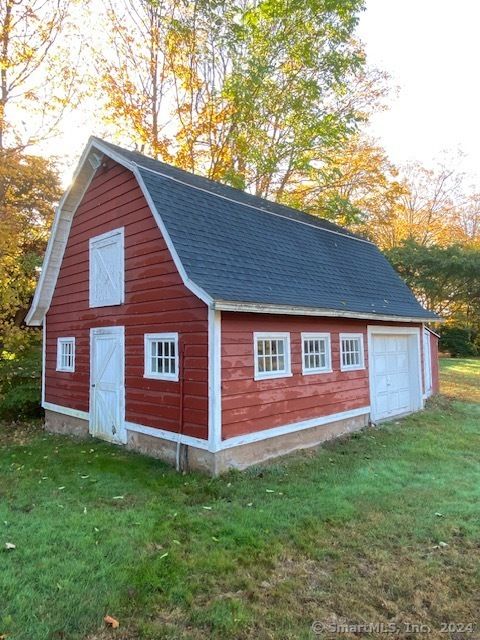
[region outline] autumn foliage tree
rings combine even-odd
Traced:
[[[30,303],[46,244],[54,207],[60,196],[60,184],[58,174],[52,162],[40,157],[11,152],[3,155],[0,165],[0,350],[6,341],[15,339],[22,324]]]
[[[69,7],[72,0],[1,0],[0,5],[0,149],[24,149],[53,135],[67,108],[72,110],[78,102],[79,75],[77,61],[81,39],[70,39],[72,26],[69,20]]]
[[[379,76],[376,83],[366,68],[364,52],[353,36],[364,0],[195,0],[186,4],[175,0],[119,0],[110,4],[106,15],[111,46],[96,52],[106,115],[112,131],[141,150],[185,168],[251,191],[263,197],[280,198],[295,173],[310,170],[310,163],[347,138],[384,92]]]

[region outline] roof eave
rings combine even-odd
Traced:
[[[295,315],[299,315],[325,317],[332,317],[358,319],[388,321],[407,323],[413,322],[424,323],[428,321],[443,322],[443,319],[425,316],[403,316],[381,313],[356,312],[354,311],[302,306],[263,303],[241,302],[237,301],[215,300],[212,307],[217,310],[224,311]]]
[[[64,194],[56,209],[53,223],[39,279],[31,305],[25,320],[28,326],[41,326],[50,306],[69,234],[74,214],[82,200],[99,165],[102,156],[107,156],[120,164],[133,173],[145,197],[185,285],[198,297],[210,307],[212,300],[208,293],[189,279],[160,216],[151,198],[135,163],[131,162],[105,145],[97,138],[91,136],[83,152],[76,169],[71,184]]]

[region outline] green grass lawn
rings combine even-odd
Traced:
[[[442,623],[476,623],[478,636],[480,601],[480,360],[442,360],[442,377],[446,395],[432,401],[427,411],[377,429],[370,429],[312,452],[286,458],[271,465],[211,480],[199,475],[180,476],[161,463],[97,441],[79,441],[46,434],[34,426],[0,427],[0,635],[12,640],[134,639],[312,639],[311,622],[427,624],[433,631],[428,638],[466,637],[470,634],[440,633]],[[121,621],[119,630],[106,630],[102,619],[107,613]],[[321,637],[354,638],[354,633],[327,634]],[[6,542],[17,545],[12,551],[4,549]],[[383,632],[368,637],[386,637]]]

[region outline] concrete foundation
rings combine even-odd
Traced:
[[[326,441],[361,429],[369,423],[369,413],[311,428],[269,438],[259,441],[223,449],[214,453],[196,447],[183,445],[180,452],[182,467],[192,470],[198,470],[213,475],[217,475],[233,468],[240,470],[293,452],[297,450],[315,447]],[[147,455],[160,459],[172,465],[176,464],[177,444],[166,439],[127,430],[127,441],[126,448]],[[45,411],[45,427],[49,432],[86,438],[89,434],[88,421],[49,410]]]
[[[89,436],[89,424],[86,420],[49,410],[45,410],[45,429],[50,432],[65,435],[72,435],[77,437],[86,438]]]

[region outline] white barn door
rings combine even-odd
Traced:
[[[124,393],[124,327],[119,327],[91,328],[91,340],[90,431],[91,435],[113,442],[122,443],[126,442],[126,434],[124,424]]]

